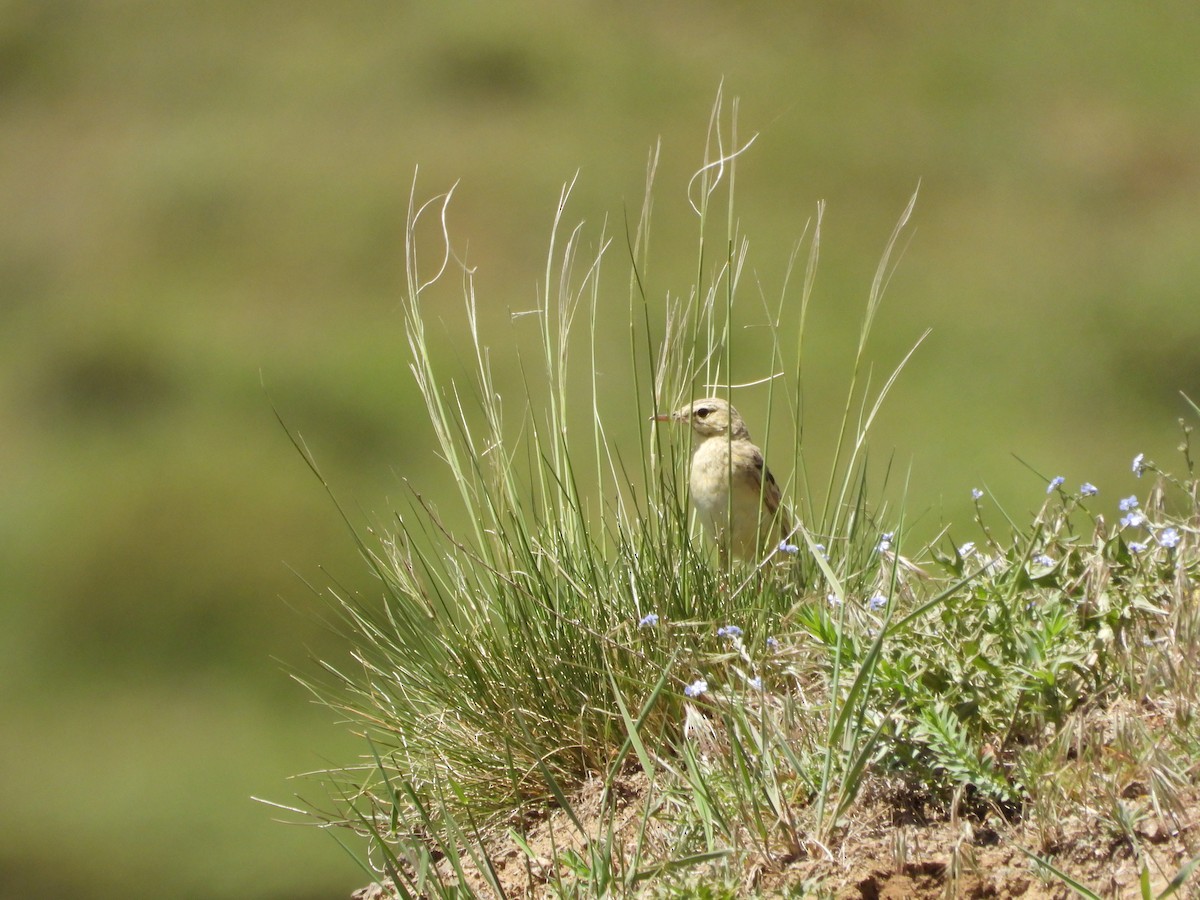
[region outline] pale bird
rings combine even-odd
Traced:
[[[743,560],[758,561],[781,542],[786,524],[781,514],[781,490],[765,463],[761,450],[752,442],[744,421],[738,412],[723,399],[707,398],[692,402],[671,414],[654,416],[655,421],[674,421],[688,423],[694,432],[695,445],[689,477],[690,496],[704,528],[716,541],[723,560],[728,552]]]

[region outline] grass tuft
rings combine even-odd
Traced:
[[[912,351],[873,389],[868,342],[917,198],[909,202],[887,244],[868,295],[828,474],[816,478],[804,461],[804,330],[819,256],[822,207],[805,229],[774,306],[758,298],[770,338],[765,355],[740,353],[748,245],[734,211],[735,170],[748,146],[717,98],[704,158],[688,188],[699,235],[694,285],[661,296],[649,288],[647,246],[657,149],[648,166],[646,203],[625,229],[629,358],[623,397],[597,371],[596,324],[614,305],[605,275],[613,239],[565,224],[572,186],[563,189],[534,306],[513,317],[520,391],[501,389],[492,358],[504,346],[483,323],[473,272],[455,253],[446,220],[453,190],[409,204],[404,318],[413,375],[452,489],[433,497],[410,485],[407,506],[388,527],[351,531],[382,589],[373,601],[329,591],[351,651],[311,688],[362,731],[369,752],[358,763],[322,773],[337,801],[311,814],[362,837],[381,896],[507,895],[546,890],[563,895],[741,896],[754,891],[835,889],[842,860],[873,816],[943,822],[957,830],[945,876],[960,886],[975,852],[964,834],[999,831],[1019,864],[1091,896],[1066,859],[1051,859],[1072,830],[1106,834],[1138,861],[1137,883],[1150,885],[1153,842],[1194,828],[1200,755],[1198,489],[1185,425],[1183,479],[1138,456],[1133,466],[1149,493],[1121,501],[1119,522],[1102,516],[1116,503],[1087,484],[1071,492],[1060,479],[1041,479],[1028,522],[976,492],[976,539],[958,544],[948,533],[910,550],[903,507],[888,512],[888,476],[868,467],[868,433]],[[792,415],[794,543],[756,564],[718,563],[688,511],[686,442],[643,422],[693,396],[755,390]],[[434,351],[428,324],[455,281],[467,314],[458,345],[467,375]],[[1163,892],[1190,878],[1195,861],[1161,874]],[[910,852],[900,832],[890,843],[902,868]],[[795,296],[790,272],[802,256],[807,262]]]

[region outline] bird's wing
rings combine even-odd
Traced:
[[[789,541],[796,527],[792,511],[783,504],[782,492],[769,470],[764,466],[763,470],[767,484],[763,492],[763,498],[764,506],[776,523],[779,536]]]
[[[762,492],[764,505],[769,513],[773,516],[777,513],[780,507],[782,498],[781,490],[773,476],[759,455],[759,463],[765,483]]]
[[[765,464],[761,451],[754,445],[748,442],[742,442],[732,447],[733,459],[733,468],[735,476],[745,479],[747,486],[752,488],[762,499],[763,505],[768,513],[773,516],[778,512],[782,498],[780,489],[772,474]]]
[[[778,520],[778,526],[781,534],[786,536],[792,527],[792,520],[790,511],[783,507],[781,489],[766,464],[758,447],[749,442],[737,442],[732,447],[734,477],[743,479],[746,486],[759,496],[764,510],[772,518]]]

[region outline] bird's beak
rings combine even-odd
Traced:
[[[651,417],[650,421],[664,422],[668,422],[672,420],[672,416],[669,414],[658,414]]]

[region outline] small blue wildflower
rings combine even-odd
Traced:
[[[840,605],[841,601],[838,597],[836,593],[831,592],[827,596],[827,601],[831,607],[836,607]]]
[[[778,640],[774,637],[767,637],[766,642],[767,648],[773,652],[778,650],[780,646]]]
[[[1096,496],[1099,492],[1098,488],[1089,482],[1084,482],[1080,488],[1080,494],[1085,497]]]
[[[755,690],[762,690],[762,682],[761,677],[755,676],[748,679],[748,683],[751,688]]]
[[[972,499],[976,501],[981,500],[984,496],[984,491],[977,488],[973,488],[971,492]]]
[[[1137,508],[1139,504],[1136,495],[1131,495],[1130,497],[1121,499],[1118,505],[1120,511],[1127,512]]]
[[[785,540],[780,543],[777,549],[781,552],[796,555],[800,549],[798,545],[789,543]]]
[[[1121,527],[1138,527],[1146,521],[1145,516],[1138,510],[1133,510],[1120,520]]]
[[[877,552],[883,553],[889,551],[894,537],[894,532],[886,532],[881,534],[880,539],[876,548]]]
[[[1157,536],[1157,540],[1160,545],[1169,548],[1173,548],[1177,546],[1180,540],[1180,535],[1176,528],[1169,527],[1162,530]]]
[[[685,687],[684,692],[687,697],[692,698],[698,697],[707,691],[708,685],[706,679],[698,679]]]
[[[959,548],[957,552],[960,557],[965,558],[971,555],[975,552],[976,546],[974,542],[967,542]]]
[[[646,615],[639,621],[638,626],[640,628],[650,628],[655,626],[658,624],[659,618],[658,614],[651,612]]]
[[[1065,478],[1062,476],[1054,476],[1049,483],[1046,492],[1047,494],[1051,494],[1065,482]]]
[[[1146,544],[1142,542],[1129,542],[1128,547],[1129,551],[1135,554],[1143,552],[1146,548]]]
[[[1139,479],[1146,467],[1144,463],[1144,453],[1138,453],[1134,458],[1132,462],[1132,471]]]
[[[721,637],[736,638],[742,636],[742,629],[735,625],[726,625],[717,629],[717,636]]]
[[[828,554],[825,545],[819,543],[815,543],[814,547],[818,555],[824,559],[828,560]]]
[[[1049,556],[1045,554],[1040,554],[1035,556],[1032,561],[1039,566],[1050,567],[1054,566],[1054,560]]]
[[[883,608],[887,605],[887,597],[880,593],[873,595],[868,602],[869,609],[873,611],[877,611]]]

